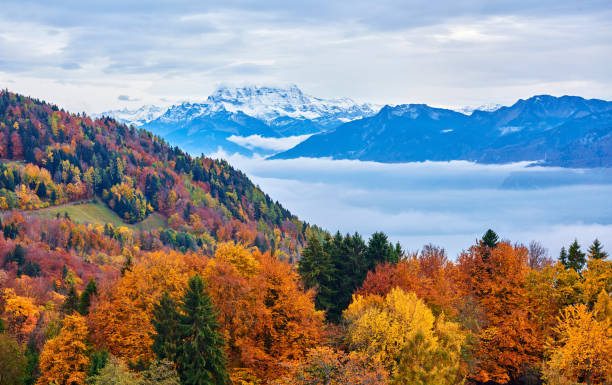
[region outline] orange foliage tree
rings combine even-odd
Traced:
[[[82,316],[75,314],[64,319],[62,328],[60,334],[56,337],[47,341],[40,355],[40,364],[41,376],[38,380],[37,385],[47,385],[51,384],[64,385],[79,385],[85,383],[87,369],[90,363],[87,353],[87,341],[88,331],[86,321]]]
[[[494,247],[482,245],[474,246],[459,257],[458,266],[459,281],[465,296],[474,296],[485,314],[479,333],[479,341],[476,351],[476,367],[472,375],[475,380],[481,382],[492,381],[503,384],[518,376],[524,368],[538,360],[543,349],[543,342],[537,338],[536,327],[528,311],[525,283],[529,269],[526,261],[528,249],[518,246],[513,246],[505,242],[500,242]]]

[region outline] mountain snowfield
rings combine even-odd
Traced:
[[[269,123],[276,119],[285,117],[302,120],[323,120],[336,119],[340,122],[346,122],[375,114],[381,107],[374,104],[366,103],[360,104],[349,98],[324,99],[303,93],[296,85],[284,88],[261,86],[229,87],[218,87],[203,103],[193,102],[185,102],[165,108],[152,105],[145,105],[135,110],[123,109],[107,111],[95,115],[113,117],[125,123],[141,126],[157,119],[166,122],[182,122],[213,114],[219,112],[242,113]]]

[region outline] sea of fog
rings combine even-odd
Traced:
[[[532,240],[540,241],[556,257],[562,245],[568,245],[576,238],[584,247],[597,237],[612,252],[612,169],[595,169],[587,170],[541,167],[534,167],[527,163],[500,165],[483,165],[462,161],[389,164],[348,160],[314,159],[269,160],[216,153],[245,173],[269,195],[302,219],[333,232],[352,233],[357,231],[366,237],[376,231],[384,231],[392,241],[399,241],[406,250],[419,250],[424,244],[431,243],[444,247],[452,258],[471,245],[490,227],[504,239],[527,244]]]

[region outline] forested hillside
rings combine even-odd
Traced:
[[[227,162],[203,157],[193,158],[176,147],[170,147],[161,139],[145,131],[126,126],[108,118],[93,120],[83,114],[71,114],[53,105],[2,90],[0,94],[0,157],[4,160],[0,166],[0,208],[5,211],[11,209],[30,210],[88,200],[99,200],[105,204],[127,223],[133,224],[144,220],[149,214],[156,213],[167,219],[169,230],[154,236],[162,241],[184,249],[212,249],[216,240],[240,240],[247,244],[255,244],[263,251],[271,249],[292,256],[303,242],[310,228],[256,187],[243,173],[232,168]]]

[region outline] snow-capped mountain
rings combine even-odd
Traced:
[[[241,112],[249,116],[271,123],[279,118],[286,118],[326,122],[335,120],[340,123],[357,119],[375,114],[378,110],[376,106],[369,104],[359,104],[348,98],[326,99],[316,97],[303,93],[296,85],[285,88],[251,86],[235,88],[221,87],[215,91],[202,103],[186,103],[172,106],[161,116],[160,120],[168,122],[189,120],[223,111],[234,113]]]
[[[331,130],[346,122],[374,115],[378,111],[377,106],[369,104],[360,104],[348,98],[326,99],[316,97],[303,93],[296,85],[285,88],[250,86],[236,88],[222,87],[217,89],[203,102],[189,102],[173,105],[157,118],[141,126],[195,154],[216,152],[219,148],[251,154],[253,146],[239,146],[235,143],[244,143],[241,138],[254,137],[268,138],[307,137],[307,135]]]
[[[96,117],[107,116],[129,125],[133,125],[138,127],[158,118],[166,112],[168,108],[164,108],[153,105],[144,105],[137,109],[133,110],[125,108],[117,110],[112,110],[93,115]]]
[[[454,111],[456,111],[466,115],[470,115],[475,111],[479,111],[492,112],[497,110],[503,107],[503,105],[495,103],[486,103],[488,104],[484,104],[477,107],[469,106],[459,107],[461,108],[455,108]]]

